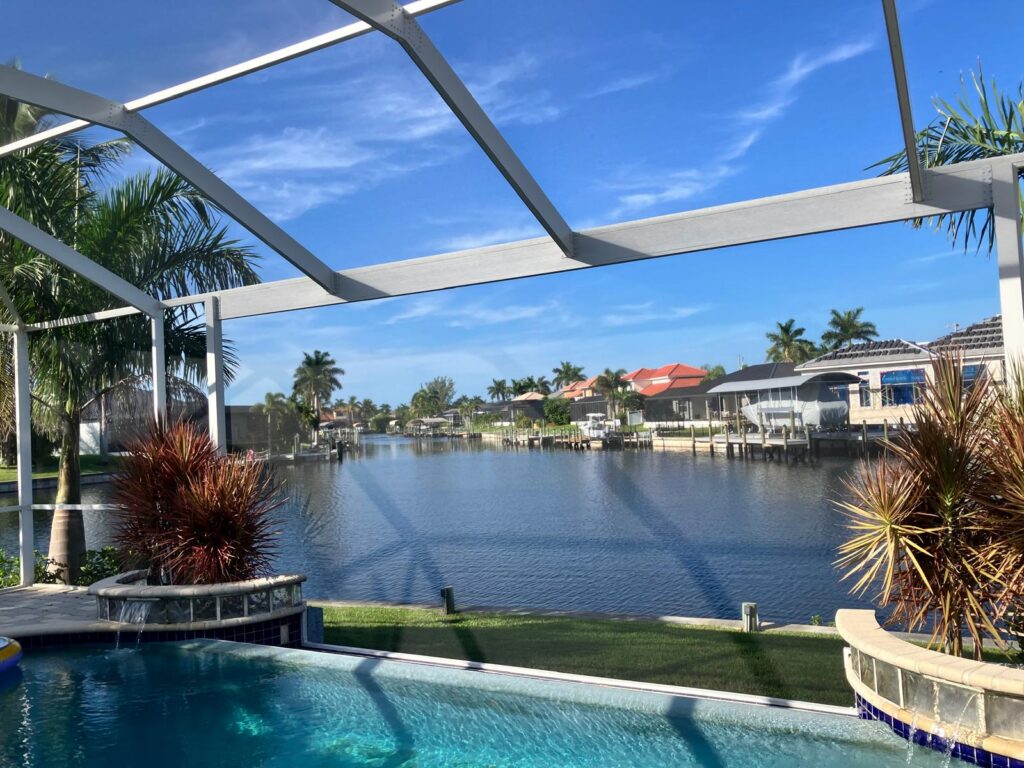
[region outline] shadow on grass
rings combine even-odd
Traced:
[[[684,570],[690,573],[694,583],[704,594],[709,603],[722,609],[731,604],[735,606],[738,602],[735,595],[730,595],[714,569],[703,555],[698,544],[690,540],[678,524],[656,510],[656,505],[648,500],[645,493],[620,466],[609,462],[607,472],[602,475],[604,486],[620,503],[623,510],[628,512],[645,526],[654,537],[671,544],[670,553]],[[753,663],[749,651],[738,655],[747,664],[748,670],[764,688],[780,692],[776,696],[783,698],[793,698],[784,677],[770,665]],[[744,646],[744,636],[737,633],[728,633],[728,637],[737,646]]]

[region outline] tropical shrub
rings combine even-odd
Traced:
[[[124,564],[121,552],[115,547],[108,546],[97,550],[87,550],[82,559],[80,573],[74,584],[81,586],[88,586],[98,581],[115,576],[122,572]]]
[[[890,622],[905,624],[911,631],[931,626],[933,643],[939,642],[947,653],[962,655],[964,631],[972,638],[976,656],[980,657],[983,636],[1002,642],[998,625],[1024,598],[1024,407],[1016,386],[1000,388],[984,377],[969,386],[963,380],[961,360],[945,356],[934,363],[935,378],[925,386],[922,402],[914,408],[915,430],[901,432],[885,445],[887,458],[865,465],[846,482],[850,497],[838,503],[847,515],[850,536],[840,548],[837,564],[857,595],[878,587],[877,602],[892,609]]]
[[[261,464],[220,455],[208,435],[194,424],[178,423],[171,426],[157,425],[143,438],[132,444],[114,481],[114,502],[120,508],[115,539],[129,557],[137,558],[149,565],[151,581],[158,583],[203,584],[244,580],[268,574],[275,535],[272,512],[283,503],[271,473]]]
[[[95,582],[118,574],[121,570],[120,554],[116,548],[106,547],[99,550],[87,550],[83,557],[81,571],[73,583],[77,586],[88,586]],[[55,584],[64,582],[65,567],[37,551],[35,555],[35,583]],[[8,555],[0,549],[0,588],[16,586],[20,583],[20,557],[16,555]]]
[[[571,421],[571,414],[570,401],[565,398],[548,398],[544,403],[544,412],[546,420],[550,423],[556,425],[568,425]]]

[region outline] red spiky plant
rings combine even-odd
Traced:
[[[206,584],[245,580],[268,574],[275,534],[272,512],[284,502],[270,472],[261,465],[219,455],[208,435],[192,423],[177,423],[169,426],[155,425],[146,436],[132,443],[114,482],[114,502],[120,509],[115,540],[131,558],[148,563],[151,583]]]

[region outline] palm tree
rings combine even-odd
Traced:
[[[704,379],[706,381],[717,379],[726,375],[726,370],[724,366],[720,364],[704,364],[701,368],[706,371]]]
[[[795,327],[795,320],[791,318],[784,322],[776,322],[776,331],[771,331],[765,334],[771,345],[766,353],[768,360],[772,362],[801,363],[811,359],[817,351],[811,341],[803,337],[806,328],[800,327]]]
[[[438,414],[450,407],[455,395],[455,383],[450,377],[439,376],[425,383],[413,398],[413,404],[420,416],[433,416]]]
[[[614,418],[616,413],[616,404],[618,396],[627,385],[623,378],[626,373],[625,369],[614,369],[606,368],[603,373],[598,375],[594,383],[594,389],[599,392],[605,395],[609,402],[609,418]]]
[[[538,389],[538,383],[535,377],[531,376],[518,379],[513,378],[510,385],[511,393],[515,398],[524,394]]]
[[[100,192],[99,182],[127,149],[124,143],[89,146],[66,140],[37,146],[0,159],[0,183],[4,206],[150,294],[163,298],[257,283],[253,251],[232,241],[204,197],[181,179],[165,171],[131,176]],[[36,424],[59,440],[57,504],[80,504],[80,423],[83,408],[97,397],[126,395],[147,383],[150,369],[150,328],[141,315],[34,333],[31,354]],[[89,313],[121,304],[107,293],[77,276],[55,268],[48,258],[0,233],[0,280],[14,298],[19,314],[30,321]],[[204,329],[195,307],[180,307],[164,313],[169,386],[176,399],[200,397],[198,385],[205,377]],[[81,511],[59,506],[51,524],[50,558],[63,565],[64,579],[75,579],[86,544]],[[13,112],[7,104],[0,112],[0,120],[11,120],[0,132],[13,137],[25,130],[24,112]],[[227,376],[232,374],[236,360],[229,350]]]
[[[359,415],[359,398],[352,394],[345,403],[345,406],[348,412],[350,426],[354,426]]]
[[[315,349],[313,353],[304,353],[302,362],[294,372],[293,391],[311,405],[319,422],[322,403],[329,401],[331,394],[342,386],[339,377],[346,373],[328,353]],[[314,428],[313,435],[313,444],[317,443],[318,429]]]
[[[508,399],[510,392],[508,382],[504,379],[492,379],[492,384],[487,389],[487,393],[492,401],[504,401]]]
[[[822,344],[824,349],[831,350],[859,341],[870,341],[878,336],[878,332],[874,323],[861,320],[863,306],[851,310],[841,311],[832,308],[827,330],[822,335]]]
[[[287,413],[289,407],[287,399],[283,393],[278,392],[276,393],[266,393],[264,401],[253,406],[253,412],[259,415],[265,416],[267,421],[267,433],[268,455],[273,452],[273,422],[275,418],[280,419],[283,415]]]
[[[367,421],[373,417],[378,411],[377,407],[371,398],[364,398],[360,404],[359,409],[360,407],[361,420]]]
[[[553,384],[557,388],[561,388],[585,378],[583,367],[575,365],[567,361],[561,361],[558,367],[551,370],[554,376]]]
[[[997,156],[1024,152],[1024,82],[1019,83],[1016,93],[1001,93],[994,80],[991,84],[991,95],[985,83],[980,65],[977,73],[970,72],[970,81],[977,103],[975,107],[965,79],[961,76],[961,93],[956,105],[938,97],[932,101],[938,115],[916,135],[918,155],[924,168],[928,168]],[[945,214],[933,218],[936,230],[945,228],[954,244],[962,238],[965,251],[971,241],[976,241],[979,250],[984,242],[991,251],[994,244],[993,212],[990,208]],[[884,166],[881,175],[889,175],[908,171],[907,157],[904,149],[872,165],[876,167]],[[914,227],[923,226],[925,219],[913,220]]]
[[[544,395],[548,395],[551,393],[552,389],[551,383],[545,376],[541,375],[534,380],[534,391],[539,392]]]

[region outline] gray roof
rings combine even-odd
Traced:
[[[797,367],[797,372],[825,368],[846,368],[852,365],[885,363],[926,362],[936,353],[959,351],[970,357],[989,355],[1001,355],[1003,351],[1001,316],[996,315],[939,338],[929,344],[920,344],[899,339],[894,339],[854,343],[829,352]]]
[[[928,346],[935,352],[958,351],[965,353],[980,353],[989,352],[1001,354],[1003,349],[1003,339],[1001,319],[1001,315],[997,315],[958,330],[937,339]]]
[[[910,362],[929,359],[932,355],[925,346],[901,339],[889,339],[874,341],[853,343],[828,352],[797,367],[798,371],[821,368],[845,367],[847,363],[867,364],[871,363]]]
[[[708,394],[720,394],[740,392],[748,392],[797,387],[816,381],[821,381],[835,383],[846,383],[857,381],[857,377],[852,375],[839,372],[826,372],[822,373],[800,374],[770,378],[749,380],[737,380],[725,382],[711,388]]]

